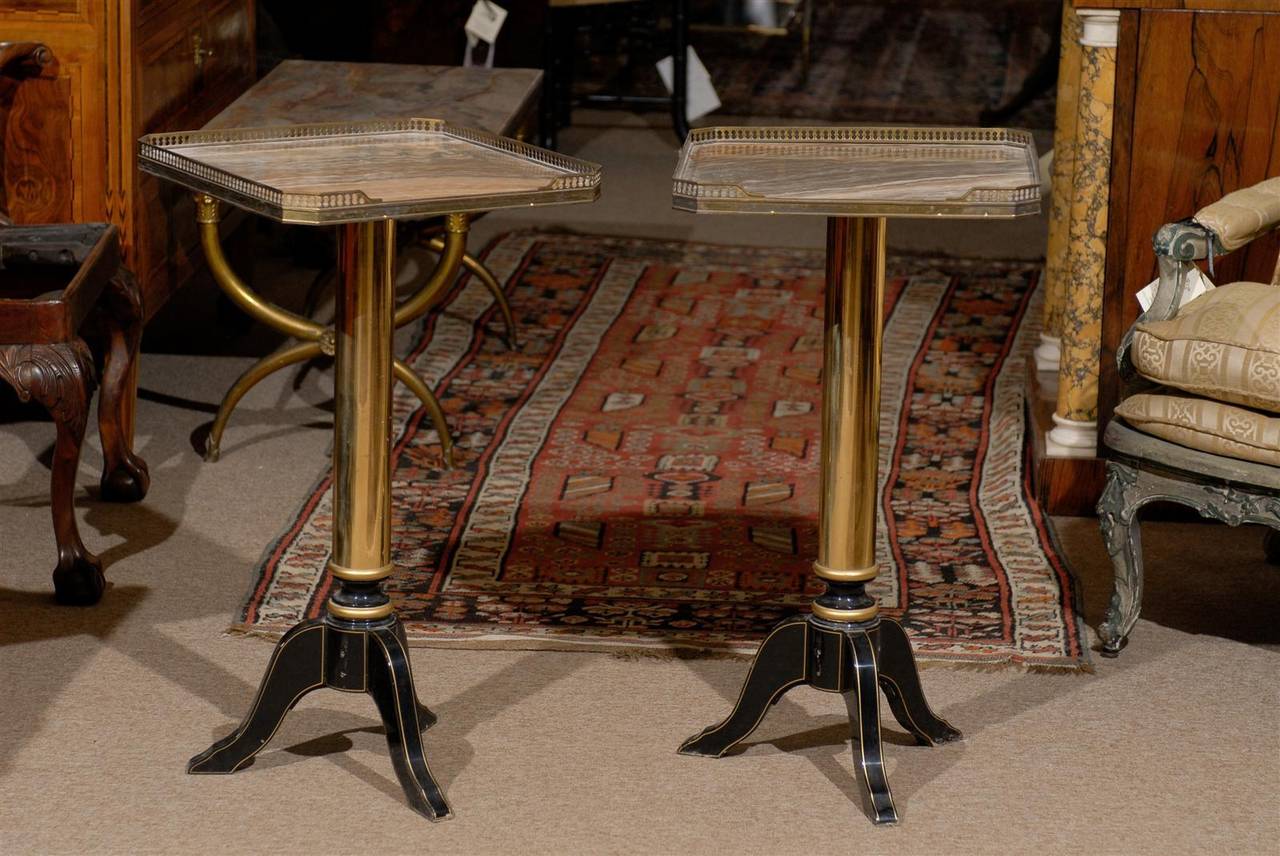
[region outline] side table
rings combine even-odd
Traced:
[[[874,823],[895,823],[898,818],[885,773],[881,746],[878,688],[884,691],[897,721],[925,746],[959,739],[960,732],[930,710],[921,687],[910,642],[900,624],[884,616],[866,586],[879,575],[875,551],[881,353],[886,249],[886,217],[1008,218],[1039,211],[1038,163],[1030,133],[1011,130],[859,126],[806,128],[710,128],[695,130],[683,147],[673,179],[673,207],[694,212],[822,215],[828,217],[818,558],[813,571],[827,586],[806,615],[788,618],[775,627],[761,645],[733,711],[724,721],[703,730],[679,747],[682,754],[719,757],[751,733],[782,694],[800,683],[845,696],[859,754],[858,765],[871,799]]]
[[[426,762],[420,734],[436,717],[417,700],[402,626],[381,583],[393,572],[390,535],[390,451],[396,221],[444,215],[452,217],[498,208],[593,201],[599,194],[600,166],[431,118],[399,120],[150,135],[139,140],[140,168],[209,196],[286,223],[341,225],[335,339],[335,428],[333,460],[333,545],[328,568],[340,583],[326,604],[326,616],[297,624],[278,643],[246,718],[234,732],[191,759],[190,773],[231,773],[243,767],[270,739],[286,714],[304,694],[323,687],[371,694],[380,712],[395,770],[411,807],[433,821],[450,816],[450,809]]]
[[[489,68],[325,61],[285,60],[206,124],[203,130],[212,130],[437,116],[453,123],[523,140],[535,123],[542,73],[535,69]],[[226,393],[211,426],[204,449],[206,460],[217,461],[225,428],[238,402],[261,380],[287,366],[333,353],[333,330],[324,325],[266,302],[230,268],[219,242],[219,203],[213,196],[197,194],[196,215],[203,250],[216,282],[233,302],[255,320],[300,340],[250,366]],[[396,309],[396,328],[408,324],[429,310],[454,279],[460,267],[475,277],[494,297],[513,346],[517,336],[515,322],[501,286],[487,268],[465,249],[471,219],[459,213],[446,217],[439,234],[422,234],[421,246],[439,256],[439,263],[413,295]],[[403,362],[394,364],[395,377],[411,389],[425,407],[440,438],[446,467],[452,463],[452,439],[444,415],[430,389]]]

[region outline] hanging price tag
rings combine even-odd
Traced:
[[[486,42],[491,45],[495,44],[499,33],[508,14],[504,8],[489,0],[477,0],[464,27],[465,32],[476,39]]]
[[[1180,302],[1180,307],[1185,305],[1201,295],[1215,288],[1214,284],[1197,267],[1192,267],[1186,275],[1186,279],[1183,285],[1183,292]],[[1158,278],[1136,293],[1136,297],[1143,311],[1148,311],[1155,299],[1159,284]]]
[[[687,118],[692,121],[719,108],[721,104],[707,70],[691,45],[687,47],[687,92],[686,96]],[[667,56],[656,63],[659,76],[669,92],[674,90],[674,64],[672,56]]]

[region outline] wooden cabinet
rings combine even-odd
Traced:
[[[190,200],[181,192],[137,171],[135,139],[144,133],[199,128],[254,82],[254,0],[0,0],[0,32],[7,41],[40,41],[51,49],[55,62],[41,75],[0,92],[6,115],[3,140],[3,205],[17,223],[106,220],[119,226],[125,258],[140,279],[146,316],[150,317],[189,276],[199,258]]]

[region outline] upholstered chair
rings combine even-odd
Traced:
[[[1272,283],[1238,282],[1223,285],[1185,302],[1183,296],[1195,262],[1234,251],[1280,225],[1280,180],[1280,176],[1231,194],[1199,211],[1192,219],[1164,225],[1153,238],[1160,276],[1154,302],[1127,333],[1117,355],[1125,396],[1102,437],[1108,462],[1106,487],[1097,507],[1103,536],[1115,568],[1115,588],[1099,632],[1103,655],[1114,656],[1123,648],[1140,612],[1144,576],[1137,512],[1151,501],[1170,501],[1192,507],[1203,516],[1234,525],[1257,522],[1271,527],[1267,552],[1272,553],[1280,523],[1280,259]]]

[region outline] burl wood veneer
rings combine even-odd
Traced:
[[[149,318],[200,261],[190,195],[137,172],[136,141],[142,134],[202,126],[252,83],[254,75],[254,0],[0,0],[0,39],[41,42],[49,47],[54,62],[34,78],[0,84],[0,109],[8,112],[3,145],[3,204],[13,221],[24,224],[106,221],[118,226],[126,264],[137,273],[146,314]]]

